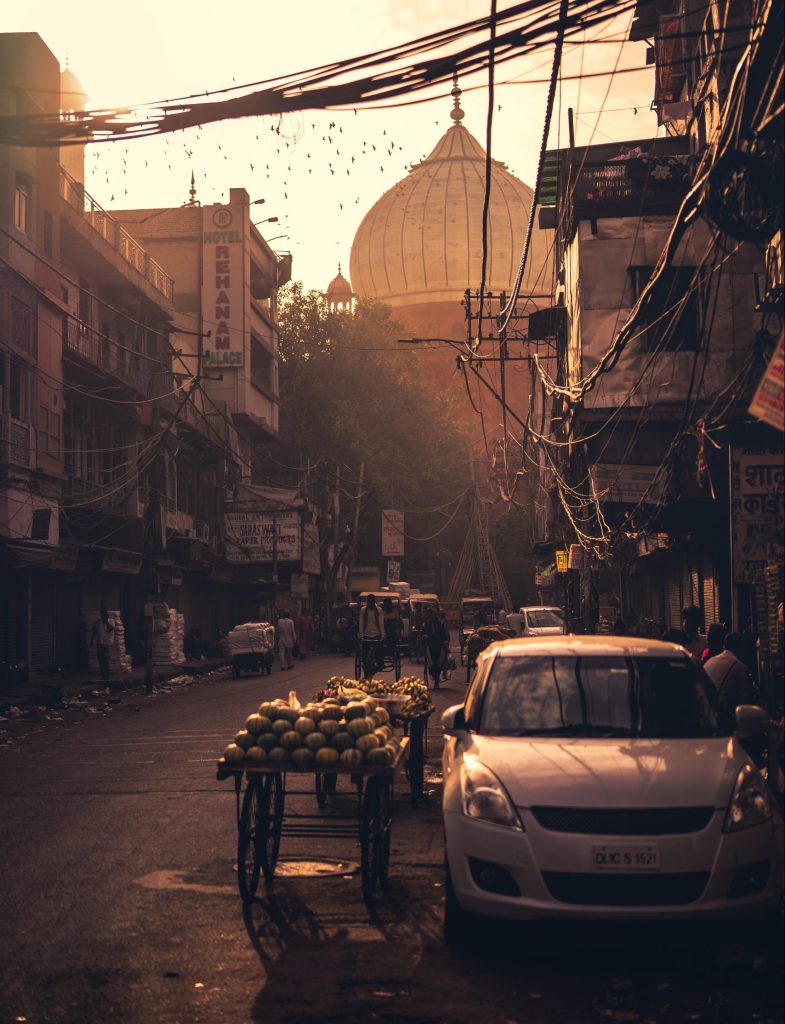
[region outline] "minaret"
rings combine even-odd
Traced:
[[[454,121],[455,126],[459,126],[465,115],[464,111],[460,105],[460,98],[462,91],[458,84],[458,75],[456,70],[453,76],[453,86],[451,93],[453,100],[453,108],[450,113],[450,117]]]
[[[337,276],[332,280],[328,286],[325,296],[332,312],[351,312],[353,308],[354,293],[352,292],[351,283],[341,274],[341,265],[339,262]]]

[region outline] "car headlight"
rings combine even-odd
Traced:
[[[723,831],[730,832],[756,825],[766,821],[771,817],[771,801],[765,783],[758,771],[750,765],[745,765],[739,772],[726,816]]]
[[[507,793],[502,784],[492,772],[476,760],[465,758],[461,767],[461,779],[462,809],[464,814],[473,818],[523,831],[523,826]]]

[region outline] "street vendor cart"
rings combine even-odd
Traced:
[[[244,903],[254,898],[261,875],[270,883],[274,878],[281,840],[285,836],[320,839],[357,839],[361,852],[362,895],[367,901],[387,881],[390,852],[394,782],[406,764],[409,751],[409,740],[404,738],[393,763],[389,765],[359,765],[331,767],[329,771],[317,768],[309,773],[288,772],[277,765],[245,761],[228,763],[224,758],[218,759],[217,779],[233,778],[236,796],[238,835],[237,869],[239,890]],[[326,776],[348,779],[356,792],[356,809],[353,813],[325,812]],[[298,810],[286,811],[287,796],[317,796],[317,814]],[[312,777],[314,784],[311,788],[294,788],[299,782]]]

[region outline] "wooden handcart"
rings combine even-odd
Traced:
[[[281,840],[285,836],[320,839],[355,839],[360,844],[362,892],[366,901],[387,882],[390,852],[394,782],[406,763],[411,742],[405,737],[392,765],[331,766],[327,769],[316,768],[308,772],[290,772],[278,765],[246,761],[227,763],[222,757],[217,763],[217,779],[222,780],[230,777],[234,778],[237,806],[238,841],[237,863],[239,892],[245,903],[255,897],[261,875],[270,883],[274,878]],[[341,776],[349,778],[356,790],[357,808],[354,814],[324,813],[327,795]],[[286,812],[286,796],[315,796],[321,813]],[[311,788],[293,788],[293,784],[311,778],[315,782]]]

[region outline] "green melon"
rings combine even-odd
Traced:
[[[303,736],[313,733],[316,729],[316,722],[312,718],[302,715],[304,716],[299,717],[294,724],[294,729]]]
[[[294,750],[303,745],[303,738],[301,734],[295,730],[291,730],[284,733],[280,738],[280,745],[287,750]]]
[[[314,752],[315,752],[327,745],[327,739],[322,732],[313,732],[304,737],[304,744],[306,748]]]
[[[320,724],[320,732],[329,739],[335,736],[341,729],[339,722],[331,720],[323,720]]]
[[[250,747],[246,753],[248,758],[252,760],[261,762],[267,760],[267,752],[262,746],[255,745]]]
[[[275,748],[279,745],[279,738],[274,732],[267,732],[257,737],[256,744],[268,752]]]
[[[358,765],[362,763],[363,759],[363,752],[357,749],[351,748],[343,750],[340,756],[341,763],[347,765]]]
[[[335,733],[331,740],[331,745],[336,749],[340,751],[344,751],[353,747],[354,743],[353,737],[347,731]]]
[[[347,721],[346,730],[355,739],[368,734],[372,731],[369,723],[366,718],[356,718]]]
[[[341,756],[338,751],[330,747],[323,747],[316,752],[316,764],[322,767],[329,767],[338,764]]]
[[[275,713],[277,709],[273,702],[265,701],[258,706],[258,714],[271,719],[277,717]]]
[[[343,710],[340,705],[336,703],[337,704],[325,704],[322,710],[322,721],[328,720],[339,721],[343,716]]]
[[[246,731],[255,736],[260,732],[259,724],[263,718],[257,713],[253,713],[246,718],[245,727]]]
[[[248,749],[254,742],[255,737],[245,730],[241,730],[235,735],[234,743],[243,748],[244,749]]]
[[[313,752],[304,747],[300,747],[292,752],[291,757],[291,761],[294,768],[299,771],[306,771],[313,767],[315,759]]]
[[[279,718],[272,722],[272,730],[275,735],[280,737],[281,736],[292,729],[292,724],[287,718]]]
[[[363,752],[373,749],[375,749],[382,745],[378,737],[372,734],[367,734],[359,737],[356,741],[356,748]]]
[[[347,721],[359,718],[364,718],[366,714],[366,707],[364,703],[359,701],[353,701],[348,703],[344,709],[344,716]]]
[[[225,760],[230,763],[234,763],[243,760],[245,756],[245,752],[244,748],[234,743],[230,743],[226,748],[223,755]]]
[[[268,762],[278,764],[284,764],[288,762],[289,756],[289,752],[282,747],[278,746],[268,752]]]

